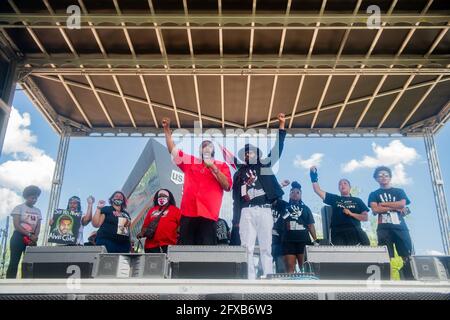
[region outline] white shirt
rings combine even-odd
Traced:
[[[40,211],[38,208],[34,207],[29,207],[24,203],[22,204],[17,206],[12,210],[11,215],[12,216],[19,215],[20,217],[20,226],[29,232],[36,232],[36,227],[39,221],[42,220],[42,216]]]

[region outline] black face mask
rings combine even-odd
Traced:
[[[113,202],[113,204],[117,206],[121,206],[123,204],[123,200],[119,199],[114,199]]]

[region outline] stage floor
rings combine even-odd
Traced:
[[[340,300],[430,299],[450,300],[450,281],[387,281],[371,282],[365,281],[315,280],[224,280],[204,279],[200,280],[176,279],[154,279],[129,278],[125,279],[42,279],[0,280],[0,299],[14,300],[19,299],[68,299],[77,300],[131,299],[136,300],[146,299],[157,300],[177,300],[181,299],[194,300],[208,299],[215,300]]]

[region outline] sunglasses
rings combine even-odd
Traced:
[[[379,174],[377,177],[379,178],[390,177],[390,175],[388,174]]]

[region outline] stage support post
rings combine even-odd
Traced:
[[[440,167],[437,150],[434,138],[434,135],[431,128],[427,128],[425,132],[424,138],[430,175],[434,194],[437,212],[443,247],[446,256],[450,254],[450,231],[448,210],[444,187],[444,183]]]
[[[48,236],[49,230],[49,220],[52,218],[54,210],[56,209],[59,203],[61,190],[63,182],[66,161],[69,147],[71,130],[70,127],[65,127],[61,134],[60,139],[58,150],[57,158],[54,171],[48,209],[47,213],[47,217],[45,221],[43,244],[44,246],[47,245]]]
[[[12,61],[11,62],[3,61],[0,55],[0,157],[2,150],[4,141],[11,110],[12,102],[13,101],[16,84],[17,76],[17,72],[16,63]]]

